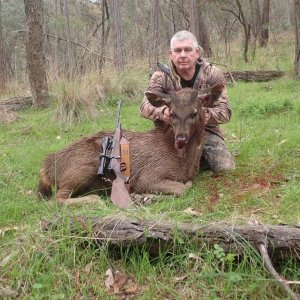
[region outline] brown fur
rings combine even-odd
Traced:
[[[137,132],[123,131],[123,135],[129,140],[130,146],[131,174],[130,179],[131,192],[140,193],[162,193],[180,196],[190,187],[190,181],[198,172],[204,134],[203,114],[200,101],[190,102],[192,90],[186,90],[175,95],[169,105],[171,110],[175,116],[172,121],[173,125],[166,130],[156,128],[145,132]],[[104,180],[96,175],[99,165],[99,155],[102,151],[102,140],[104,136],[112,136],[111,132],[102,131],[88,137],[83,137],[65,148],[47,156],[42,167],[39,188],[39,196],[49,198],[51,195],[51,185],[57,186],[57,200],[62,204],[70,201],[71,196],[81,195],[87,192],[98,193],[110,190],[110,182]],[[177,137],[183,135],[188,137],[187,143],[184,149],[184,157],[179,157],[175,146]],[[196,108],[198,112],[195,118],[191,117]]]

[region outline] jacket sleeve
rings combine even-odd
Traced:
[[[208,77],[209,82],[211,86],[215,86],[210,93],[204,101],[204,109],[206,114],[208,114],[208,121],[207,125],[216,125],[229,122],[231,118],[232,111],[229,104],[228,100],[228,96],[226,86],[226,81],[224,76],[220,69],[214,66],[210,66],[210,73]]]
[[[144,96],[140,107],[140,113],[142,117],[153,120],[153,121],[158,120],[162,120],[163,118],[163,112],[167,106],[165,105],[164,105],[160,107],[154,107],[148,100],[146,96]],[[157,72],[154,72],[150,80],[149,86],[147,90],[149,91],[153,90],[158,91],[164,93],[166,92],[165,87],[165,75],[164,73],[160,71],[155,71]]]

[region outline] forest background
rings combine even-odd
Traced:
[[[239,258],[235,252],[227,253],[216,243],[212,248],[179,238],[174,240],[174,247],[152,258],[147,248],[124,250],[121,256],[111,252],[108,245],[96,246],[92,235],[85,230],[74,232],[70,220],[77,216],[130,218],[198,224],[221,222],[232,225],[245,224],[299,224],[300,136],[300,50],[299,46],[300,8],[298,0],[210,0],[138,0],[129,1],[39,0],[0,0],[0,239],[0,298],[41,299],[127,299],[135,297],[139,299],[287,299],[291,297],[266,270],[260,254],[249,245],[244,245],[244,256]],[[151,128],[153,123],[139,117],[139,106],[157,61],[168,63],[169,39],[177,30],[188,29],[195,33],[204,51],[204,56],[224,71],[284,71],[284,76],[276,80],[258,81],[253,78],[248,82],[228,80],[229,100],[233,110],[233,119],[222,127],[228,146],[235,157],[237,169],[226,176],[215,177],[211,172],[204,172],[195,178],[192,190],[183,197],[169,201],[159,201],[124,212],[117,209],[106,198],[97,206],[65,209],[57,206],[55,201],[46,202],[37,200],[36,191],[40,166],[48,153],[62,148],[83,135],[114,128],[116,103],[119,98],[124,99],[121,120],[123,128],[141,131]],[[299,293],[299,261],[292,259],[275,262],[276,270],[290,282],[293,293]],[[40,221],[56,220],[60,221],[54,229],[47,232],[40,230]],[[128,285],[108,284],[111,274],[116,275],[117,269]]]

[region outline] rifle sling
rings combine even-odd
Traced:
[[[120,141],[121,155],[121,170],[122,174],[128,178],[130,177],[130,157],[129,146],[129,142],[123,135]],[[128,189],[129,188],[129,184],[127,183],[126,185]]]

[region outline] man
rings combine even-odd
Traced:
[[[165,93],[175,90],[188,87],[200,90],[209,87],[213,87],[211,91],[205,96],[200,96],[199,101],[202,101],[205,112],[206,136],[200,165],[202,169],[209,169],[216,172],[231,170],[235,168],[234,162],[226,146],[221,132],[218,125],[229,121],[231,117],[231,109],[228,102],[228,98],[225,83],[225,79],[221,71],[216,67],[201,58],[201,49],[198,45],[197,39],[191,32],[185,31],[179,31],[171,38],[170,45],[169,56],[170,60],[169,67],[160,64],[160,69],[153,74],[151,78],[148,90],[156,90]],[[144,97],[140,108],[141,116],[153,120],[157,127],[168,126],[171,117],[168,106],[156,107],[152,106],[146,97]]]

